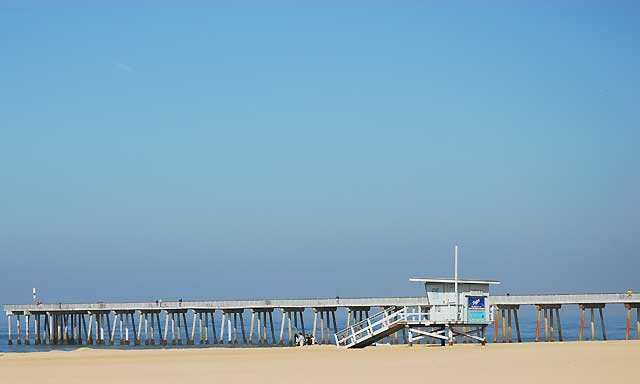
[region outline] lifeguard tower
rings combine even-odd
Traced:
[[[424,319],[431,331],[424,331],[416,327],[409,327],[410,343],[425,337],[440,339],[443,344],[447,341],[451,344],[454,336],[464,336],[485,343],[484,333],[485,327],[492,322],[490,309],[488,305],[489,286],[500,282],[492,280],[440,279],[429,278],[410,278],[410,281],[424,283],[427,300],[428,318]]]
[[[392,307],[351,326],[335,334],[336,345],[350,348],[362,348],[404,329],[409,333],[409,344],[427,337],[440,340],[441,345],[452,345],[455,336],[462,336],[479,342],[484,345],[486,341],[484,335],[485,329],[492,321],[488,300],[490,285],[500,283],[494,280],[471,280],[458,278],[457,246],[456,245],[454,260],[454,279],[424,278],[410,278],[409,281],[424,283],[426,298],[424,305],[399,307]]]

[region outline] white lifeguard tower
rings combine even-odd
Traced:
[[[499,284],[496,280],[474,280],[458,278],[458,254],[456,245],[454,260],[454,278],[425,278],[417,277],[408,279],[413,282],[420,282],[424,284],[426,299],[423,305],[399,307],[391,307],[346,329],[335,334],[336,345],[351,348],[360,348],[371,344],[403,329],[408,331],[410,345],[414,342],[425,338],[438,339],[442,345],[453,344],[454,337],[461,336],[485,344],[486,340],[484,336],[485,328],[493,321],[488,303],[490,285]]]
[[[482,324],[488,324],[490,319],[490,314],[489,307],[486,303],[489,295],[489,286],[493,284],[499,284],[499,282],[494,280],[440,279],[435,278],[410,278],[409,280],[413,282],[420,282],[424,283],[428,304],[430,307],[430,320],[436,322]]]
[[[425,337],[432,337],[451,343],[454,336],[463,336],[485,343],[484,333],[485,327],[492,322],[490,309],[488,304],[489,286],[500,282],[493,280],[445,279],[431,278],[410,278],[410,281],[424,283],[427,301],[428,320],[424,322],[430,325],[431,331],[424,331],[417,328],[409,328],[410,342],[419,340]]]

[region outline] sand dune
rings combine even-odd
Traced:
[[[364,383],[388,383],[403,380],[419,383],[440,380],[456,383],[603,383],[635,382],[638,376],[636,364],[640,361],[640,341],[610,341],[606,342],[591,342],[499,344],[482,347],[477,345],[457,345],[452,347],[412,346],[382,346],[356,350],[345,350],[330,346],[319,346],[299,348],[271,348],[237,349],[223,348],[167,350],[98,350],[85,348],[70,352],[3,353],[0,357],[0,383],[153,383],[215,383],[224,380],[228,383]]]

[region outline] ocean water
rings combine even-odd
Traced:
[[[102,349],[110,348],[121,349],[185,348],[242,348],[247,347],[262,348],[266,346],[252,345],[246,346],[242,344],[231,346],[227,344],[219,345],[198,345],[198,332],[196,332],[196,344],[191,346],[186,345],[176,346],[169,345],[165,346],[117,346],[119,336],[116,330],[116,345],[86,346],[65,346],[33,345],[33,320],[30,328],[31,345],[16,345],[15,340],[15,322],[12,326],[14,345],[8,345],[6,317],[0,325],[0,352],[24,352],[58,350],[71,350],[82,347]],[[604,311],[606,336],[608,340],[625,340],[626,311],[622,305],[609,305]],[[568,306],[560,310],[563,335],[565,341],[578,341],[580,312],[575,306]],[[521,307],[519,314],[521,335],[524,342],[531,342],[535,340],[535,333],[536,313],[532,307]],[[336,314],[337,327],[342,330],[346,325],[346,314],[340,309]],[[596,309],[595,314],[595,340],[602,340],[602,336],[599,315]],[[313,314],[309,309],[304,316],[306,332],[310,334],[313,322]],[[277,342],[281,325],[279,312],[274,310],[274,329]],[[637,339],[636,314],[634,309],[632,316],[630,339]],[[590,312],[586,311],[584,334],[585,339],[590,339]],[[494,327],[491,325],[487,328],[486,335],[488,342],[493,342]],[[248,310],[245,314],[245,332],[248,339],[249,336],[249,319]],[[219,318],[216,318],[216,332],[219,337],[220,325]],[[515,325],[512,326],[514,343],[516,339]],[[288,339],[287,327],[285,325],[285,343]],[[238,329],[239,344],[242,340],[240,329]],[[271,342],[271,333],[269,328],[268,333],[269,342]],[[498,341],[502,340],[499,329]],[[191,326],[191,319],[188,319],[189,329]],[[541,339],[544,333],[541,328]],[[212,333],[210,329],[210,338],[212,339]],[[402,342],[402,336],[398,339]],[[156,344],[158,339],[156,334]],[[165,322],[161,321],[162,326]],[[374,314],[373,310],[370,314]]]

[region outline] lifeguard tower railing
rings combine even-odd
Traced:
[[[364,320],[354,324],[334,334],[335,340],[337,346],[350,348],[369,345],[385,337],[398,331],[404,327],[414,325],[427,325],[430,319],[429,306],[411,307],[390,307]]]

